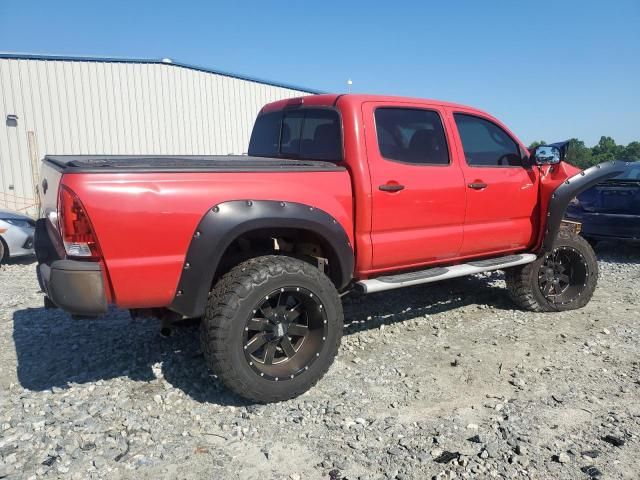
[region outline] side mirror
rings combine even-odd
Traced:
[[[554,146],[545,145],[541,145],[536,147],[533,153],[534,162],[538,165],[552,165],[560,163],[561,159],[561,153],[560,149]]]

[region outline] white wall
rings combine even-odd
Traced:
[[[100,61],[0,58],[0,207],[34,213],[35,195],[32,162],[38,170],[40,159],[47,154],[244,154],[256,114],[265,103],[307,94],[306,92],[194,69],[171,64]],[[7,115],[18,115],[17,126],[6,124]]]

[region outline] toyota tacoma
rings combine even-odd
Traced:
[[[37,223],[35,243],[38,260],[37,273],[48,307],[59,307],[79,317],[102,315],[112,305],[131,310],[132,316],[159,316],[165,325],[176,320],[201,317],[201,344],[210,369],[235,393],[257,402],[281,401],[304,393],[325,374],[337,354],[343,330],[342,295],[355,291],[367,294],[494,270],[504,270],[509,294],[520,308],[546,313],[586,306],[595,290],[599,270],[593,250],[573,229],[562,226],[566,206],[578,193],[623,171],[623,162],[609,162],[581,171],[563,161],[565,145],[545,145],[529,151],[505,125],[488,114],[470,107],[438,101],[384,96],[323,94],[279,101],[263,107],[257,117],[246,156],[46,156],[43,163],[40,193],[44,215]]]

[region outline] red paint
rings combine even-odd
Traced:
[[[562,183],[573,176],[579,173],[581,170],[565,162],[561,162],[560,164],[552,166],[547,166],[541,169],[540,192],[540,204],[538,212],[540,227],[537,232],[534,244],[535,247],[539,247],[542,243],[544,237],[544,233],[546,229],[546,212],[554,190]]]
[[[331,214],[348,233],[353,232],[351,187],[348,172],[314,172],[312,173],[185,173],[79,174],[63,175],[62,182],[79,196],[91,221],[100,244],[116,304],[125,308],[136,308],[166,306],[173,300],[186,253],[199,221],[210,208],[221,202],[236,199],[250,199],[257,200],[274,199],[311,204]]]
[[[371,240],[373,248],[372,268],[376,270],[396,267],[400,265],[413,265],[454,258],[458,255],[462,244],[465,213],[465,189],[462,171],[455,160],[449,165],[422,165],[403,163],[384,159],[379,152],[374,117],[375,108],[397,106],[397,102],[376,101],[364,103],[362,108],[371,186]],[[404,185],[404,190],[392,193],[379,190],[379,185],[390,184]],[[408,108],[420,108],[423,104],[416,102],[409,102],[402,105]],[[432,109],[444,117],[445,109],[433,105]]]
[[[480,190],[467,188],[467,195],[463,245],[460,253],[465,256],[474,255],[485,255],[491,252],[506,252],[524,249],[531,244],[537,231],[538,219],[537,213],[538,197],[538,168],[502,167],[469,166],[465,160],[461,142],[453,118],[454,113],[470,114],[492,122],[507,132],[519,145],[522,151],[527,152],[526,148],[508,128],[497,119],[483,112],[470,108],[454,106],[448,108],[450,128],[456,131],[455,138],[458,162],[463,171],[466,185],[473,183],[484,183],[488,186]]]
[[[466,163],[453,115],[454,111],[477,115],[494,122],[507,131],[525,152],[525,146],[500,122],[483,112],[459,105],[431,100],[361,95],[319,95],[271,103],[263,111],[312,106],[335,106],[342,115],[346,172],[225,173],[189,173],[67,174],[61,182],[79,196],[100,244],[111,289],[110,298],[121,308],[166,307],[173,300],[186,252],[198,223],[209,208],[220,202],[241,199],[290,201],[308,204],[326,211],[340,223],[355,246],[356,262],[355,278],[366,278],[379,273],[441,263],[450,263],[501,253],[530,250],[541,243],[546,209],[551,191],[576,170],[566,164],[544,169],[517,167],[502,168],[470,167]],[[443,120],[451,159],[450,165],[430,166],[404,164],[383,159],[378,149],[373,114],[375,107],[380,105],[430,109],[437,112]],[[379,189],[382,184],[400,184],[406,187],[399,192],[386,192]],[[467,186],[474,182],[487,183],[486,189],[474,190]]]

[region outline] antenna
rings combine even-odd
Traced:
[[[349,93],[351,93],[351,88],[353,84],[353,82],[350,78],[347,80],[348,92]]]

